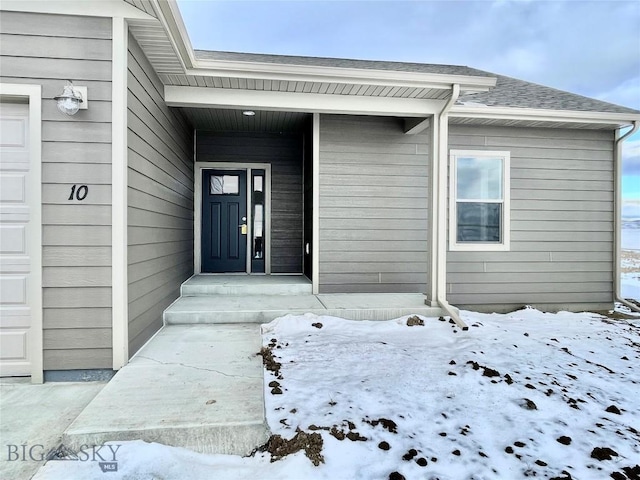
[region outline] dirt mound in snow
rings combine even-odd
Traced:
[[[285,439],[279,435],[272,435],[269,439],[266,444],[256,450],[258,451],[271,453],[271,462],[277,461],[288,455],[304,450],[305,454],[315,466],[325,462],[322,453],[323,441],[322,436],[318,433],[308,433],[299,430],[293,438],[289,439]]]
[[[271,348],[266,347],[262,347],[260,352],[256,354],[262,356],[263,360],[263,364],[266,370],[273,372],[277,378],[280,374],[281,363],[277,362],[272,352]]]

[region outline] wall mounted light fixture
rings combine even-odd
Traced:
[[[87,94],[87,87],[74,86],[70,80],[64,88],[62,93],[54,98],[57,102],[58,109],[63,113],[67,115],[75,115],[79,109],[88,109]]]

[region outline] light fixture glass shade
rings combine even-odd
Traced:
[[[70,80],[66,86],[65,86],[61,95],[54,97],[57,102],[58,109],[63,113],[70,116],[75,114],[80,109],[80,105],[83,101],[81,93],[74,89],[72,82]]]

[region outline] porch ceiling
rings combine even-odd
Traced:
[[[241,110],[205,108],[179,108],[196,130],[224,131],[257,132],[278,132],[293,133],[301,131],[309,114],[298,112],[270,111],[261,111],[255,110],[255,116],[244,116]]]

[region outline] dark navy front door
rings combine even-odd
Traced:
[[[241,272],[246,272],[247,198],[247,176],[245,170],[203,170],[202,207],[202,237],[201,242],[202,260],[201,271],[206,273]]]

